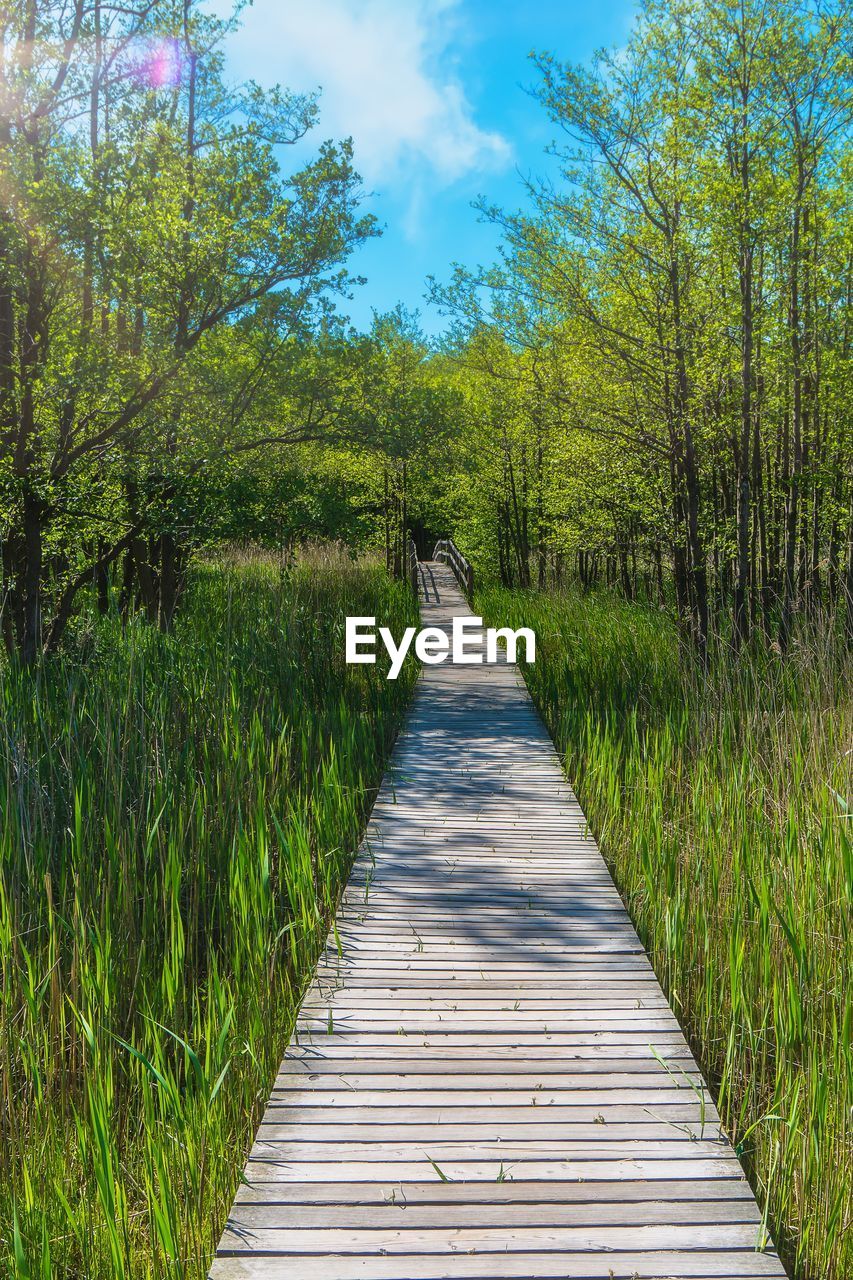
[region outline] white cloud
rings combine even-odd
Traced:
[[[234,40],[242,73],[265,83],[277,82],[295,90],[322,89],[320,131],[323,137],[354,137],[357,165],[368,184],[378,186],[430,179],[446,184],[468,174],[503,168],[511,161],[511,146],[500,134],[479,127],[453,64],[451,50],[456,0],[257,0],[244,14],[244,26]]]

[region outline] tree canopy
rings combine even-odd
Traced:
[[[237,19],[214,18],[197,0],[30,1],[3,9],[0,81],[0,495],[6,649],[27,662],[57,647],[87,588],[94,585],[102,608],[140,609],[168,628],[192,553],[216,538],[260,539],[288,547],[303,537],[328,536],[380,550],[399,573],[409,530],[425,554],[434,538],[452,533],[480,566],[507,584],[544,588],[572,577],[671,602],[701,657],[723,635],[738,649],[758,633],[785,652],[796,620],[853,611],[850,356],[853,243],[850,218],[851,8],[846,0],[648,0],[625,47],[577,68],[550,52],[534,55],[540,103],[554,129],[554,178],[528,181],[524,209],[478,208],[503,234],[498,262],[486,267],[457,266],[430,294],[450,323],[444,340],[430,344],[402,307],[356,333],[336,308],[354,283],[346,269],[352,250],[375,233],[348,141],[319,144],[311,161],[287,168],[287,156],[318,120],[316,99],[225,80],[223,46]]]

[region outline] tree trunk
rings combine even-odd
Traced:
[[[848,511],[848,535],[847,564],[842,589],[846,598],[846,636],[849,645],[853,646],[853,486],[851,486],[850,501]],[[853,312],[853,251],[848,256],[847,264],[845,320],[843,333],[842,352],[845,362],[849,359],[851,343],[851,334],[850,317]]]
[[[98,611],[102,615],[106,615],[109,611],[109,568],[103,561],[107,549],[103,539],[99,539],[96,555],[98,567],[95,573]]]
[[[789,315],[790,345],[792,365],[792,388],[791,453],[788,471],[788,488],[785,511],[785,519],[783,599],[779,629],[779,644],[783,654],[787,651],[796,603],[796,554],[800,517],[799,506],[800,486],[803,463],[803,380],[799,282],[800,249],[802,212],[800,205],[802,194],[803,178],[801,170],[792,228]]]
[[[22,518],[23,546],[23,557],[19,575],[20,623],[19,647],[22,661],[25,666],[32,666],[41,650],[42,628],[42,604],[41,597],[43,550],[43,528],[44,504],[28,484],[24,491]]]
[[[390,573],[392,568],[391,555],[390,501],[389,496],[389,484],[388,469],[386,465],[383,469],[383,507],[384,529],[385,562],[386,572]]]
[[[183,563],[183,556],[178,540],[170,530],[163,534],[159,540],[159,577],[158,624],[161,631],[167,632],[172,628],[180,594]]]

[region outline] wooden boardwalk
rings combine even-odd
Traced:
[[[780,1277],[785,1274],[773,1250],[761,1251],[761,1216],[676,1021],[665,999],[515,666],[425,667],[379,796],[331,937],[282,1065],[213,1266],[212,1280],[391,1280],[585,1278]],[[430,564],[424,622],[444,626],[467,607],[448,569]]]

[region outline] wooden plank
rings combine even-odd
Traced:
[[[653,1108],[661,1115],[666,1115],[668,1105],[680,1103],[687,1091],[667,1088],[588,1089],[572,1087],[557,1091],[549,1088],[456,1090],[427,1088],[421,1090],[379,1090],[363,1087],[357,1090],[342,1086],[339,1091],[310,1088],[272,1091],[271,1105],[307,1108],[332,1108],[345,1110],[365,1106],[395,1106],[409,1110],[423,1106],[440,1106],[447,1109],[492,1106],[502,1107],[523,1106],[546,1108],[554,1106],[597,1107],[605,1116],[609,1107],[631,1105]]]
[[[480,940],[503,944],[515,941],[538,941],[543,945],[595,937],[635,937],[635,931],[626,927],[611,903],[597,911],[576,911],[571,900],[553,903],[548,909],[525,893],[505,907],[493,907],[481,915]],[[471,907],[465,899],[465,891],[454,886],[452,894],[445,894],[445,915],[437,917],[427,904],[419,911],[406,910],[405,902],[396,896],[370,893],[365,899],[344,906],[357,908],[357,919],[351,920],[346,912],[338,922],[338,937],[345,950],[349,942],[382,942],[429,941],[431,946],[460,944],[453,923]],[[563,920],[556,924],[549,912],[563,905],[566,912]],[[464,913],[454,899],[457,895],[464,901]],[[366,907],[370,908],[368,921],[362,919]]]
[[[612,1141],[622,1142],[660,1140],[671,1141],[681,1133],[689,1143],[710,1136],[715,1139],[719,1132],[715,1124],[701,1125],[694,1120],[678,1125],[656,1121],[646,1112],[638,1119],[628,1123],[589,1119],[582,1121],[556,1123],[548,1115],[536,1117],[515,1124],[506,1120],[477,1122],[464,1118],[462,1123],[454,1124],[443,1118],[440,1123],[440,1136],[442,1144],[491,1142],[498,1143],[553,1141],[591,1141],[603,1146]],[[303,1116],[296,1121],[276,1123],[268,1113],[256,1134],[259,1140],[280,1142],[295,1141],[342,1144],[354,1141],[384,1144],[388,1142],[428,1144],[436,1140],[435,1124],[403,1121],[381,1124],[375,1118],[378,1109],[365,1109],[360,1121],[353,1123],[312,1123]]]
[[[578,1071],[586,1070],[588,1060],[607,1066],[612,1062],[634,1063],[634,1069],[641,1070],[650,1057],[656,1056],[672,1063],[694,1061],[679,1036],[672,1036],[670,1044],[660,1047],[653,1056],[645,1043],[618,1044],[609,1048],[598,1044],[562,1046],[532,1044],[524,1047],[523,1056],[525,1062],[569,1064]],[[283,1062],[303,1062],[310,1071],[311,1064],[340,1061],[359,1062],[362,1071],[373,1070],[372,1063],[400,1059],[408,1059],[413,1051],[408,1038],[376,1042],[373,1038],[363,1041],[354,1049],[347,1038],[331,1036],[322,1042],[292,1044]],[[472,1053],[487,1055],[478,1060],[500,1065],[501,1070],[510,1071],[519,1060],[519,1048],[516,1044],[492,1046],[487,1050],[479,1045],[425,1044],[417,1042],[418,1061],[423,1072],[437,1071],[444,1073],[460,1061],[473,1061]]]
[[[560,1252],[650,1250],[754,1250],[763,1237],[760,1224],[633,1224],[627,1227],[610,1222],[597,1226],[542,1227],[507,1224],[498,1227],[468,1226],[453,1228],[382,1227],[366,1228],[316,1228],[229,1224],[222,1238],[221,1252],[274,1251],[295,1256],[326,1251],[335,1255],[400,1254],[409,1257],[420,1254],[463,1253]]]
[[[631,948],[625,954],[618,951],[604,954],[571,950],[562,953],[505,946],[492,949],[488,976],[483,972],[482,957],[473,947],[467,957],[463,946],[456,948],[451,954],[426,956],[414,949],[415,953],[406,957],[396,956],[391,948],[346,950],[341,941],[340,950],[332,937],[319,963],[325,967],[358,966],[360,973],[389,965],[402,973],[416,961],[417,973],[451,964],[457,973],[467,968],[486,976],[499,977],[508,973],[534,969],[548,972],[555,980],[564,978],[573,972],[583,972],[584,968],[635,971],[646,962],[645,952]],[[459,919],[459,928],[464,928],[464,921]]]
[[[506,953],[501,953],[501,959],[491,958],[486,973],[481,959],[455,955],[450,957],[417,953],[407,958],[391,959],[388,950],[381,954],[341,955],[328,951],[321,961],[320,974],[333,975],[353,972],[361,977],[390,970],[397,976],[444,971],[443,981],[452,981],[454,976],[508,977],[538,975],[551,981],[565,978],[573,972],[598,971],[604,962],[616,969],[629,970],[633,963],[642,961],[643,957],[634,951],[626,955],[611,953],[605,956],[581,953],[551,958],[550,964],[547,955],[534,958],[528,956],[507,958]]]
[[[675,1162],[668,1158],[583,1158],[549,1159],[545,1155],[541,1159],[513,1160],[512,1181],[519,1183],[522,1179],[568,1181],[602,1179],[652,1182],[657,1178],[691,1178],[703,1181],[731,1177],[732,1160],[714,1157],[687,1159]],[[250,1157],[246,1167],[246,1176],[256,1181],[307,1182],[352,1181],[407,1184],[409,1180],[425,1178],[432,1166],[425,1153],[420,1159],[382,1162],[333,1160],[305,1162]],[[442,1167],[442,1176],[450,1181],[497,1181],[504,1162],[500,1156],[485,1160],[447,1159]]]
[[[429,1181],[411,1180],[405,1186],[405,1200],[398,1194],[390,1197],[387,1188],[375,1183],[331,1183],[278,1184],[248,1180],[238,1189],[235,1204],[297,1204],[313,1206],[352,1205],[411,1207],[417,1205],[472,1206],[474,1220],[483,1205],[497,1205],[505,1214],[518,1205],[532,1206],[623,1204],[629,1214],[636,1203],[696,1203],[745,1200],[754,1205],[752,1193],[741,1173],[729,1178],[714,1180],[706,1184],[696,1180],[660,1179],[653,1183],[599,1180],[593,1182],[551,1181],[444,1183],[431,1176]]]
[[[476,974],[446,982],[443,999],[451,1002],[483,999],[510,1002],[527,998],[543,1004],[552,999],[557,1001],[574,1000],[585,1002],[595,989],[595,979],[587,976],[555,984],[553,995],[548,988],[542,994],[542,983],[529,975],[512,982],[479,979]],[[380,973],[373,978],[360,974],[353,978],[358,984],[356,990],[364,994],[365,1002],[371,999],[390,1000],[396,996],[414,1001],[427,1000],[435,989],[436,978],[441,979],[441,974],[435,974],[427,981],[421,975],[402,974],[394,988],[388,988],[388,976]],[[634,1003],[649,997],[647,982],[631,975],[626,981],[620,976],[602,975],[600,980],[615,999],[624,996]],[[330,996],[342,1000],[353,995],[353,987],[332,977],[321,977],[311,993],[312,1007],[325,1007]]]
[[[764,1244],[761,1216],[694,1060],[516,669],[503,662],[493,666],[425,668],[377,800],[337,917],[270,1096],[211,1274],[212,1280],[463,1280],[723,1278],[783,1277],[779,1260]],[[465,605],[446,570],[432,566],[437,598],[423,607],[426,622],[447,627]]]
[[[627,1031],[563,1031],[543,1033],[503,1032],[463,1032],[440,1028],[415,1035],[388,1028],[366,1032],[350,1031],[341,1025],[330,1035],[325,1028],[319,1032],[307,1032],[297,1029],[294,1034],[294,1044],[322,1054],[328,1046],[338,1044],[360,1051],[362,1046],[373,1048],[416,1044],[419,1050],[428,1048],[441,1050],[476,1046],[490,1053],[493,1048],[527,1048],[542,1043],[554,1047],[565,1047],[567,1051],[582,1048],[594,1051],[592,1057],[600,1047],[631,1046],[647,1051],[650,1045],[661,1055],[667,1047],[685,1045],[680,1031],[661,1031],[652,1036],[643,1028]]]
[[[273,1086],[273,1092],[306,1088],[313,1091],[367,1088],[392,1092],[441,1088],[449,1096],[459,1090],[484,1089],[492,1093],[503,1089],[539,1091],[609,1089],[626,1090],[638,1088],[679,1092],[686,1097],[706,1095],[701,1075],[688,1055],[668,1057],[664,1066],[651,1059],[594,1057],[566,1062],[550,1059],[530,1059],[499,1063],[500,1074],[496,1074],[496,1065],[493,1060],[451,1059],[452,1071],[447,1070],[449,1063],[435,1058],[426,1061],[414,1058],[398,1059],[385,1056],[353,1060],[303,1061],[285,1060]],[[408,1044],[408,1054],[417,1053],[417,1046]]]
[[[447,1075],[448,1060],[444,1058],[400,1057],[403,1052],[412,1053],[404,1046],[394,1055],[386,1054],[381,1057],[302,1059],[287,1057],[277,1078],[278,1082],[306,1079],[315,1083],[321,1076],[342,1077],[352,1084],[357,1077],[393,1074],[408,1079],[414,1076]],[[520,1057],[515,1055],[500,1062],[500,1078],[534,1075],[543,1079],[570,1079],[576,1083],[578,1076],[611,1078],[618,1076],[622,1083],[629,1074],[660,1077],[664,1075],[664,1069],[654,1056],[646,1055],[632,1059],[628,1057],[613,1058],[604,1056],[568,1062],[565,1058]],[[497,1068],[493,1057],[472,1058],[457,1056],[452,1059],[454,1073],[463,1077],[494,1077]],[[669,1057],[668,1070],[677,1073],[680,1082],[682,1064],[693,1062],[687,1053]],[[698,1080],[698,1074],[694,1065],[690,1073]]]
[[[485,987],[479,992],[462,987],[448,995],[436,996],[428,991],[390,991],[386,988],[346,987],[330,994],[338,1008],[412,1010],[472,1009],[479,1010],[496,1009],[502,1012],[518,1012],[525,1010],[577,1009],[581,1010],[632,1009],[669,1009],[660,987],[655,992],[651,983],[635,984],[631,987],[608,987],[598,998],[593,990],[575,992],[558,988],[554,991],[520,991],[516,988]],[[306,1010],[324,1010],[330,1000],[326,992],[311,992],[311,1002],[302,1006]]]
[[[412,1009],[416,1010],[469,1009],[479,1010],[496,1009],[502,1012],[536,1011],[562,1009],[595,1010],[626,1009],[666,1009],[667,1005],[660,990],[656,991],[647,983],[634,983],[626,986],[609,988],[598,998],[591,987],[577,992],[558,987],[555,991],[536,991],[532,989],[489,987],[476,988],[456,987],[449,995],[435,996],[424,987],[394,992],[382,987],[344,987],[339,991],[318,991],[311,993],[311,1001],[306,1010],[325,1010],[332,999],[339,1009]]]
[[[544,1161],[602,1160],[613,1161],[665,1160],[677,1169],[679,1161],[714,1160],[731,1160],[731,1148],[722,1138],[710,1136],[711,1130],[702,1138],[680,1134],[673,1128],[668,1138],[637,1136],[630,1138],[608,1137],[605,1126],[593,1137],[552,1137],[538,1132],[529,1138],[486,1140],[468,1136],[453,1140],[429,1141],[420,1145],[413,1140],[399,1141],[378,1140],[366,1141],[340,1139],[334,1144],[279,1137],[273,1124],[262,1127],[251,1153],[253,1159],[312,1164],[316,1162],[332,1161],[344,1164],[374,1162],[390,1165],[424,1159],[448,1164],[476,1162],[507,1162],[514,1176],[520,1176],[530,1163]]]
[[[519,1104],[493,1103],[487,1100],[472,1104],[463,1112],[452,1110],[433,1099],[425,1105],[410,1108],[400,1107],[398,1098],[385,1099],[384,1103],[356,1106],[344,1112],[306,1108],[273,1098],[266,1109],[262,1124],[297,1123],[308,1126],[328,1125],[337,1133],[343,1133],[347,1128],[368,1123],[393,1126],[399,1134],[410,1127],[440,1126],[442,1135],[464,1125],[481,1128],[485,1125],[549,1125],[556,1129],[584,1124],[611,1126],[629,1125],[636,1127],[651,1122],[664,1123],[672,1133],[685,1125],[698,1127],[702,1132],[718,1133],[719,1120],[711,1103],[704,1106],[697,1100],[670,1102],[662,1108],[639,1101],[620,1104],[605,1104],[601,1099],[585,1104],[535,1106],[528,1101]]]
[[[303,1029],[321,1032],[334,1028],[352,1031],[367,1031],[386,1028],[400,1034],[410,1034],[444,1028],[486,1034],[497,1029],[503,1031],[513,1028],[548,1031],[571,1030],[621,1030],[644,1029],[652,1038],[661,1030],[676,1030],[678,1024],[669,1010],[655,1011],[643,1008],[606,1009],[597,1014],[588,1010],[557,1009],[550,1012],[541,1010],[519,1010],[507,1013],[501,1010],[448,1010],[431,1014],[427,1010],[390,1011],[351,1010],[331,1008],[323,1012],[306,1011],[301,1023]]]
[[[616,1254],[611,1251],[595,1254],[497,1254],[407,1257],[335,1257],[331,1271],[329,1253],[298,1259],[298,1280],[719,1280],[752,1280],[756,1277],[785,1277],[776,1256],[726,1250],[674,1255],[670,1252]],[[210,1272],[211,1280],[295,1280],[294,1258],[286,1254],[230,1257],[222,1254]]]
[[[273,1224],[279,1227],[315,1228],[320,1227],[370,1228],[403,1225],[404,1229],[431,1227],[452,1228],[505,1226],[509,1212],[513,1227],[529,1226],[624,1225],[626,1220],[625,1200],[618,1198],[610,1202],[601,1201],[494,1204],[428,1204],[383,1202],[385,1213],[377,1214],[377,1205],[291,1205],[236,1202],[229,1219],[230,1223],[252,1229]],[[702,1200],[643,1200],[631,1204],[630,1217],[632,1224],[758,1224],[760,1216],[752,1198],[741,1197],[736,1199]]]
[[[428,996],[438,982],[445,982],[445,998],[449,1000],[488,996],[492,992],[502,993],[504,999],[515,1000],[542,990],[543,985],[536,975],[529,972],[517,977],[510,976],[499,979],[483,979],[475,972],[454,977],[440,970],[429,970],[425,964],[423,971],[404,971],[398,976],[379,971],[374,974],[354,973],[352,979],[368,999],[373,992],[385,995],[390,977],[396,985],[393,989],[403,997],[408,996],[415,1000]],[[642,999],[648,989],[644,975],[624,975],[601,974],[600,981],[615,993],[622,993]],[[582,999],[595,988],[595,970],[579,978],[575,976],[554,983],[556,998],[576,996]],[[312,990],[311,997],[319,1006],[330,996],[341,997],[351,989],[348,982],[334,974],[324,974],[317,979],[316,990]]]

